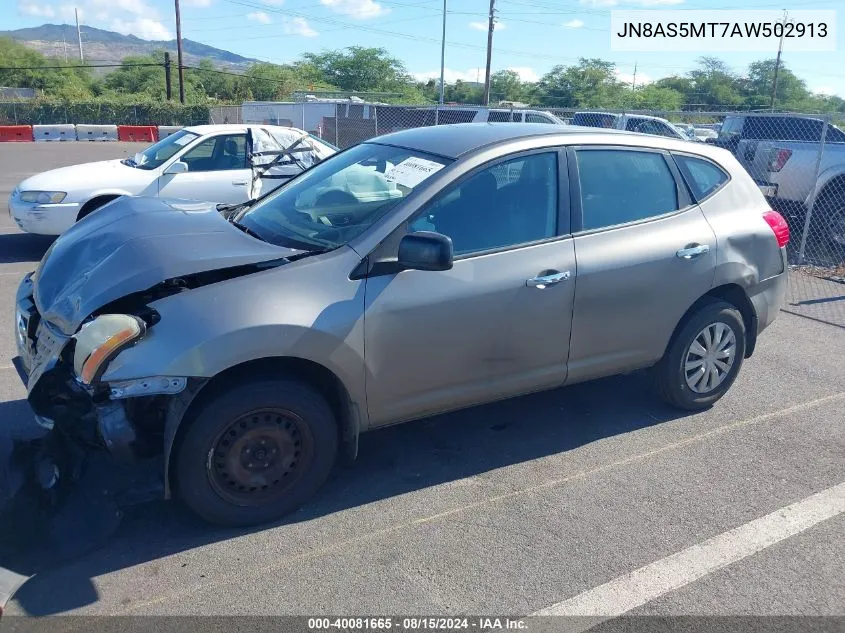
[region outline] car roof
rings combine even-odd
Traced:
[[[235,133],[240,132],[244,132],[249,128],[253,128],[257,127],[269,129],[274,129],[279,128],[289,130],[296,130],[300,129],[290,126],[283,126],[255,123],[247,123],[243,124],[207,124],[187,126],[184,129],[191,132],[202,135],[221,132],[230,132]]]
[[[451,158],[457,158],[465,154],[485,147],[523,138],[559,135],[564,136],[578,135],[603,136],[611,139],[618,135],[641,137],[645,136],[624,131],[590,127],[568,125],[564,126],[544,123],[516,123],[506,122],[488,123],[476,122],[450,124],[413,128],[391,133],[370,139],[366,142],[398,146]]]

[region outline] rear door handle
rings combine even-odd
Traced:
[[[689,260],[709,252],[710,248],[708,244],[700,244],[680,249],[675,253],[678,258]]]
[[[564,271],[530,278],[526,280],[526,286],[535,287],[539,289],[543,289],[548,286],[556,284],[569,279],[570,275],[570,271]]]

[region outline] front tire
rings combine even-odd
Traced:
[[[733,384],[743,362],[746,346],[746,332],[742,316],[735,306],[721,300],[714,300],[705,304],[688,319],[673,338],[663,358],[653,369],[658,393],[669,404],[685,410],[700,410],[709,407],[721,398]]]
[[[209,522],[229,526],[250,526],[278,519],[298,508],[317,492],[327,479],[335,462],[338,448],[338,428],[332,410],[323,396],[308,384],[292,380],[261,380],[236,386],[211,397],[191,418],[176,451],[175,484],[184,502],[197,514]]]

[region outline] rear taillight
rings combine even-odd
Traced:
[[[790,236],[789,227],[785,219],[780,214],[773,210],[764,212],[763,217],[769,225],[775,236],[779,247],[785,247],[789,241]]]
[[[768,164],[769,171],[778,172],[783,168],[791,156],[792,150],[789,149],[775,148]]]

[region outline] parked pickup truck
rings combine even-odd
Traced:
[[[845,158],[845,132],[819,118],[787,115],[733,115],[727,117],[714,144],[729,149],[755,180],[763,193],[777,209],[794,220],[802,221],[808,209],[813,205],[813,217],[810,237],[824,239],[836,245],[841,254],[845,252]],[[826,135],[822,145],[822,132]]]
[[[624,130],[685,140],[699,140],[691,136],[668,121],[654,116],[634,114],[622,114],[607,112],[576,112],[572,118],[569,124],[582,126]]]

